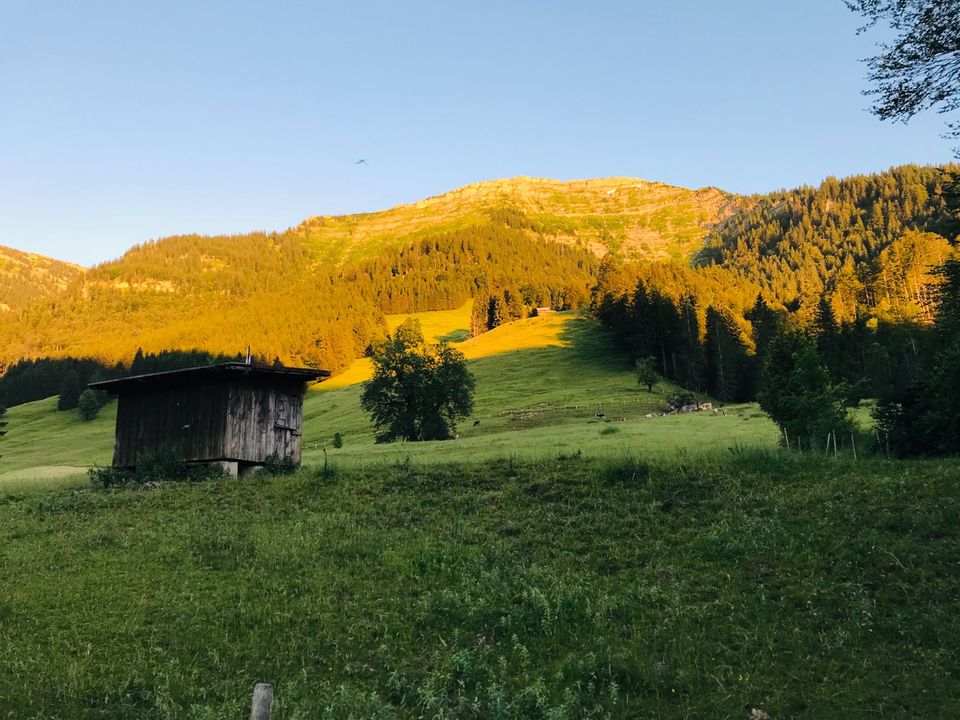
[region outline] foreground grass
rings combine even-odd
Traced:
[[[107,491],[90,490],[0,494],[0,717],[199,718],[244,717],[254,681],[275,683],[278,718],[527,718],[742,717],[758,706],[774,717],[951,717],[960,714],[960,524],[958,461],[859,464],[773,452],[737,452],[650,465],[633,460],[558,459],[527,464],[372,466],[325,474],[307,470],[294,477]]]

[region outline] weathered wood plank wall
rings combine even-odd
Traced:
[[[171,452],[181,462],[198,462],[224,460],[261,465],[273,454],[300,464],[301,449],[303,383],[267,384],[233,379],[227,382],[163,389],[120,396],[117,417],[114,463],[118,467],[134,467],[140,454],[162,451]]]
[[[229,393],[226,384],[203,386],[194,386],[144,393],[121,395],[118,406],[114,458],[114,465],[120,467],[134,467],[140,454],[161,451],[171,452],[180,460],[186,462],[218,459],[224,456],[224,434]]]

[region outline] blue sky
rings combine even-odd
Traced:
[[[906,126],[879,122],[866,111],[864,65],[857,60],[872,53],[878,34],[854,35],[860,21],[838,0],[783,3],[764,0],[583,1],[385,2],[129,2],[0,0],[0,243],[89,265],[118,256],[134,243],[171,234],[282,230],[312,215],[378,210],[486,179],[522,175],[568,178],[628,175],[690,187],[713,185],[739,193],[759,192],[912,162],[941,163],[952,158],[940,116],[920,116]]]

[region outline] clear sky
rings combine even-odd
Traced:
[[[87,264],[115,257],[135,243],[172,234],[282,230],[312,215],[376,210],[440,193],[474,181],[521,175],[573,178],[626,175],[691,187],[713,185],[738,193],[759,192],[912,162],[941,163],[952,157],[940,117],[930,114],[905,125],[882,123],[866,112],[863,57],[870,55],[879,36],[854,34],[861,21],[838,0],[697,0],[401,2],[173,2],[0,0],[0,244]]]

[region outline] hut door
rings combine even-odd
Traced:
[[[280,393],[278,393],[276,403],[276,408],[275,429],[289,431],[291,435],[298,436],[301,434],[301,419],[300,399],[296,396]]]
[[[275,451],[278,456],[292,460],[296,464],[300,463],[301,445],[302,400],[299,396],[277,393],[275,397],[276,414],[274,428]]]

